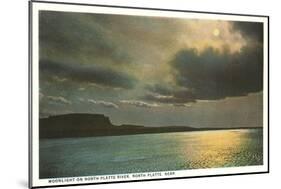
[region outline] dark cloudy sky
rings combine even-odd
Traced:
[[[113,124],[140,124],[149,126],[186,125],[197,127],[223,127],[262,126],[263,70],[263,23],[212,20],[169,18],[136,16],[40,11],[39,16],[39,57],[40,117],[68,113],[100,113],[109,116]]]

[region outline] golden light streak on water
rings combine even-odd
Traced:
[[[205,132],[200,132],[200,136],[198,133],[194,133],[194,135],[199,135],[196,138],[196,142],[199,150],[193,151],[192,156],[193,161],[189,162],[189,166],[195,168],[206,168],[221,167],[228,166],[232,163],[233,158],[237,157],[237,154],[239,154],[243,148],[243,144],[247,141],[245,141],[247,134],[245,131],[230,131],[226,132],[216,131],[207,131]]]

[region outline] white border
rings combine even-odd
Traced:
[[[267,17],[244,16],[238,15],[227,15],[208,13],[181,12],[141,9],[94,6],[63,4],[55,4],[39,2],[31,2],[32,9],[31,15],[32,37],[31,35],[32,45],[31,59],[32,65],[32,92],[31,90],[32,100],[31,104],[32,110],[31,114],[32,118],[31,123],[32,127],[31,129],[33,134],[30,147],[31,152],[30,163],[31,175],[30,182],[30,187],[80,184],[87,184],[103,182],[111,182],[137,180],[160,179],[179,177],[185,177],[208,176],[215,175],[238,174],[245,173],[268,172],[268,89],[268,21]],[[263,165],[259,166],[252,166],[228,168],[195,169],[193,170],[175,171],[175,175],[171,176],[156,176],[150,177],[148,174],[146,177],[123,179],[97,180],[89,182],[90,181],[81,181],[78,179],[84,179],[90,177],[70,177],[74,179],[72,181],[61,183],[53,182],[55,183],[48,183],[49,180],[55,180],[53,179],[39,179],[39,113],[39,69],[38,65],[39,61],[39,51],[38,44],[39,34],[38,20],[39,10],[67,11],[70,12],[99,13],[105,14],[128,15],[167,17],[179,18],[198,19],[218,20],[241,21],[264,22],[264,66],[263,105],[264,109],[263,114],[263,136],[264,134],[263,141]],[[130,177],[134,174],[128,174]],[[96,178],[100,176],[92,176]]]

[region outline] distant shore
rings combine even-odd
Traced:
[[[64,138],[83,137],[106,136],[132,135],[141,134],[164,133],[193,131],[224,130],[247,129],[262,129],[262,127],[246,127],[224,128],[198,128],[187,126],[174,126],[150,127],[139,125],[122,125],[118,126],[111,123],[109,118],[101,114],[65,114],[63,115],[51,116],[47,118],[40,118],[39,123],[39,139],[50,138]]]

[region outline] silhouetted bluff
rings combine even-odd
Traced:
[[[39,123],[39,138],[59,138],[80,137],[103,136],[125,135],[140,134],[156,133],[179,132],[187,131],[210,130],[219,129],[217,128],[197,128],[181,126],[176,126],[154,127],[147,127],[139,125],[123,125],[117,126],[112,124],[109,118],[101,114],[86,114],[79,113],[75,114],[69,114],[50,116],[46,118],[40,118]]]

